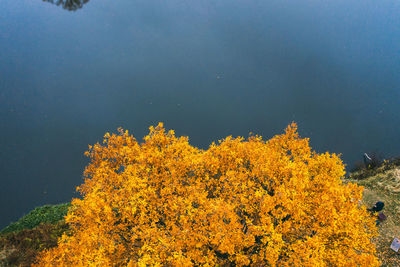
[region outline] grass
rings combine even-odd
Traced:
[[[400,266],[400,253],[397,253],[390,248],[391,243],[395,237],[400,238],[400,171],[399,160],[390,162],[386,162],[377,168],[370,170],[360,170],[350,175],[344,180],[347,182],[354,182],[364,187],[363,198],[362,202],[368,207],[372,207],[378,200],[386,203],[382,212],[387,216],[387,219],[378,226],[379,235],[374,242],[376,246],[378,254],[383,266]]]

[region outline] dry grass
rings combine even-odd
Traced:
[[[354,180],[351,175],[349,179],[344,179],[347,181],[354,182],[360,185],[364,186],[363,202],[367,207],[371,207],[378,201],[383,201],[385,205],[383,212],[387,217],[387,219],[379,225],[379,235],[374,242],[376,243],[379,258],[382,262],[382,266],[400,266],[400,250],[398,254],[389,247],[395,237],[400,238],[400,167],[392,165],[393,166],[382,166],[369,174],[371,175],[358,173],[356,177],[367,177],[361,180]]]

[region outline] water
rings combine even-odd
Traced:
[[[159,0],[94,0],[66,8],[38,0],[0,1],[0,180],[0,228],[39,205],[65,202],[76,196],[75,187],[82,183],[81,175],[87,162],[83,155],[88,145],[97,142],[108,131],[114,132],[120,126],[131,131],[140,141],[148,131],[148,127],[162,120],[167,128],[176,130],[177,135],[188,135],[192,145],[205,148],[212,142],[228,135],[245,136],[251,131],[267,138],[279,133],[292,121],[297,122],[302,136],[311,138],[311,145],[319,152],[342,153],[343,160],[349,165],[362,158],[362,153],[378,150],[388,157],[400,154],[400,74],[400,2],[396,0],[307,1],[271,0],[250,1],[220,0],[209,1]]]

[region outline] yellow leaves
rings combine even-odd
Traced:
[[[255,197],[258,198],[262,198],[264,194],[263,195],[262,191],[258,190],[255,192]]]
[[[136,266],[210,266],[221,265],[282,266],[293,265],[300,266],[351,265],[372,266],[377,265],[374,246],[371,242],[376,233],[374,222],[358,201],[362,196],[362,188],[354,184],[342,184],[340,178],[344,173],[343,163],[337,155],[328,153],[320,154],[311,151],[308,140],[299,138],[296,124],[292,123],[283,134],[266,141],[259,136],[250,136],[248,140],[228,136],[217,144],[212,143],[207,151],[191,147],[187,137],[176,138],[173,130],[166,132],[161,122],[156,127],[150,126],[149,133],[140,145],[126,130],[118,129],[118,134],[105,134],[103,143],[94,145],[85,153],[91,160],[84,173],[85,183],[78,187],[84,198],[73,200],[71,209],[66,218],[71,228],[72,235],[62,237],[57,248],[52,249],[41,255],[39,265],[44,266],[121,265]]]

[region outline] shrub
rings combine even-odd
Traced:
[[[377,152],[373,152],[369,154],[370,159],[371,159],[369,163],[368,161],[366,168],[369,169],[374,169],[382,165],[383,161],[383,157],[381,153]]]
[[[103,143],[90,146],[87,154],[92,160],[84,171],[85,183],[76,189],[83,195],[83,199],[74,199],[66,218],[71,230],[71,235],[63,235],[56,247],[41,254],[38,265],[57,266],[106,265],[151,266],[155,265],[180,266],[208,265],[269,266],[283,265],[306,266],[378,266],[376,251],[371,239],[377,236],[375,222],[360,203],[363,188],[351,183],[343,184],[340,178],[344,175],[344,165],[337,155],[328,153],[320,154],[311,151],[308,140],[299,138],[296,124],[291,124],[283,134],[266,141],[259,136],[252,136],[248,139],[228,137],[216,144],[212,143],[207,151],[190,146],[187,137],[175,137],[173,130],[166,133],[161,123],[156,127],[150,127],[150,132],[141,145],[126,131],[119,129],[119,134],[106,134]]]
[[[0,234],[3,234],[13,232],[17,232],[26,229],[32,229],[37,226],[41,223],[47,223],[54,224],[61,220],[63,220],[68,211],[68,208],[72,205],[69,203],[62,203],[64,204],[52,205],[46,205],[38,207],[31,211],[26,215],[21,218],[16,222],[12,223],[0,231]]]
[[[354,172],[360,172],[366,169],[365,166],[364,162],[360,161],[356,161],[353,165],[349,170],[349,172],[353,173]]]
[[[22,267],[29,266],[33,263],[39,252],[49,248],[57,246],[57,242],[63,233],[68,233],[68,227],[63,220],[56,223],[42,223],[32,229],[23,229],[19,231],[7,233],[0,236],[0,249],[1,253],[0,262],[0,266],[18,266]]]

